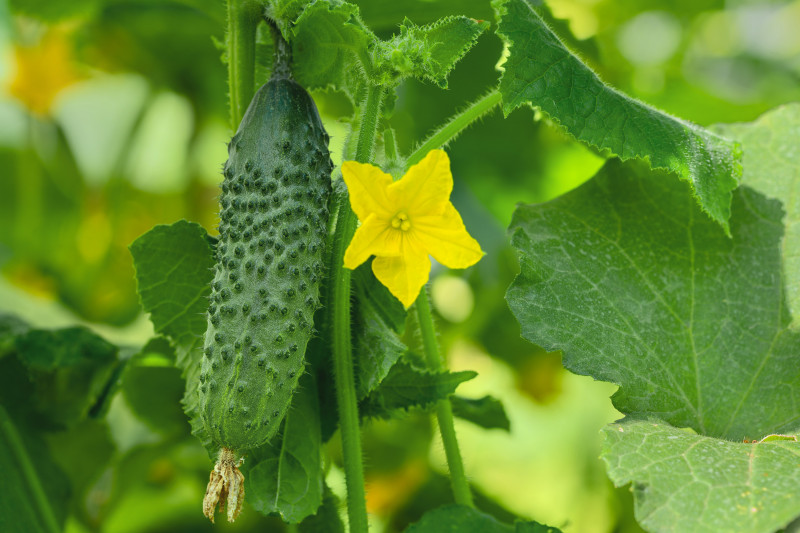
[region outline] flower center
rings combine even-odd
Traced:
[[[402,231],[407,231],[411,228],[411,223],[408,216],[404,211],[400,211],[392,218],[391,223],[392,227],[396,229],[400,229]]]

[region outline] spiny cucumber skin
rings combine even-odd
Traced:
[[[304,368],[304,354],[313,329],[313,314],[319,306],[319,291],[327,226],[332,165],[328,149],[328,138],[314,103],[306,91],[290,79],[272,79],[257,92],[229,146],[229,158],[224,168],[216,271],[212,288],[199,385],[202,418],[214,442],[240,453],[265,443],[277,432]]]

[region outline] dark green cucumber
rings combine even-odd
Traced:
[[[301,86],[287,77],[273,78],[257,92],[229,146],[229,158],[224,168],[216,273],[213,283],[200,380],[201,409],[205,426],[216,443],[240,454],[264,443],[277,432],[304,368],[304,354],[313,329],[313,314],[318,309],[332,170],[327,136],[313,100]]]

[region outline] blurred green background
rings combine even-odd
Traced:
[[[0,228],[0,311],[15,312],[39,328],[86,324],[112,342],[133,347],[145,344],[153,332],[137,301],[129,243],[154,225],[189,218],[215,232],[217,191],[229,136],[226,73],[216,41],[223,37],[224,5],[218,0],[11,0],[0,0]],[[453,200],[488,256],[475,268],[457,274],[434,268],[432,292],[442,327],[441,341],[455,370],[478,370],[479,377],[458,389],[466,397],[493,394],[505,403],[512,431],[486,430],[456,421],[467,471],[485,507],[501,518],[513,514],[562,527],[565,532],[637,532],[629,490],[612,488],[599,458],[599,428],[619,417],[608,400],[615,387],[564,372],[558,354],[547,353],[523,340],[502,296],[517,269],[504,232],[517,202],[544,202],[591,178],[604,159],[568,139],[532,110],[522,109],[503,120],[499,110],[468,131],[449,147],[456,184]],[[700,124],[749,121],[774,106],[800,98],[800,1],[692,0],[548,0],[555,30],[606,82],[668,112]],[[69,454],[61,454],[62,468],[82,475],[83,482],[71,498],[68,532],[167,532],[212,530],[199,509],[210,464],[179,418],[155,428],[137,420],[130,407],[131,394],[115,395],[105,424],[92,422]],[[364,429],[369,508],[375,531],[397,531],[438,503],[450,500],[443,452],[428,415],[413,413],[401,420],[368,422]],[[503,44],[489,31],[452,73],[447,91],[412,80],[401,85],[390,123],[404,152],[436,125],[494,85]],[[365,0],[360,3],[365,22],[384,38],[407,16],[420,25],[449,13],[494,20],[488,1]],[[334,161],[339,164],[350,106],[340,94],[314,93],[331,138]],[[281,523],[246,508],[236,525],[217,523],[218,531],[283,531]],[[341,497],[344,492],[337,437],[329,443],[329,483]],[[165,367],[162,386],[180,396],[179,374]],[[55,434],[50,445],[66,446]]]

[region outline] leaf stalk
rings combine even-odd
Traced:
[[[451,487],[457,504],[473,507],[472,495],[466,476],[454,426],[454,418],[450,398],[438,401],[436,408],[437,419],[450,473]],[[423,288],[415,303],[422,340],[428,366],[432,371],[441,372],[445,366],[439,350],[434,323],[426,290]]]
[[[406,169],[422,160],[426,154],[432,150],[442,147],[454,139],[464,130],[477,120],[485,115],[501,103],[502,98],[500,92],[495,89],[472,103],[462,111],[449,118],[445,123],[436,130],[409,155],[406,161]]]

